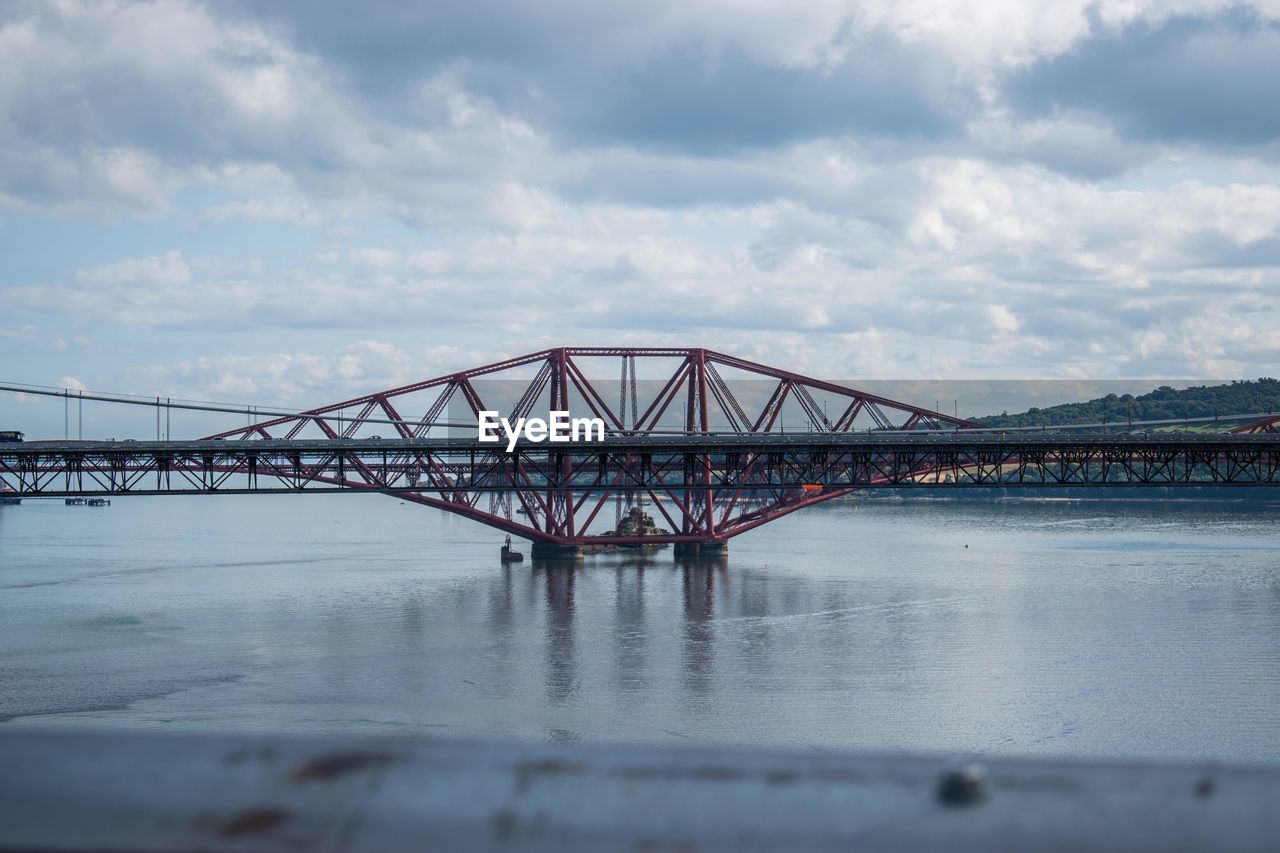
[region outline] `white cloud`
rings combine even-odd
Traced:
[[[209,354],[168,364],[143,365],[134,369],[156,393],[177,392],[208,400],[253,401],[297,407],[316,405],[385,388],[394,387],[466,365],[457,359],[475,356],[452,347],[430,348],[417,357],[390,343],[376,340],[361,340],[329,352],[279,352],[250,355]]]
[[[1144,363],[1183,374],[1227,362],[1273,364],[1280,358],[1275,278],[1280,258],[1260,263],[1254,247],[1280,243],[1280,190],[1271,184],[1211,186],[1195,182],[1139,191],[1076,182],[1035,167],[930,159],[916,164],[917,192],[888,217],[862,201],[875,193],[874,170],[852,166],[843,206],[835,198],[673,211],[616,206],[564,207],[551,225],[518,234],[483,230],[450,234],[434,249],[408,252],[359,243],[322,251],[324,264],[268,272],[260,265],[239,268],[206,260],[188,265],[177,252],[82,271],[77,285],[10,288],[11,305],[42,312],[65,310],[158,329],[334,329],[349,335],[452,328],[448,343],[529,341],[532,329],[559,343],[608,342],[629,331],[641,339],[671,335],[685,342],[734,347],[746,335],[767,341],[775,359],[796,357],[791,337],[872,335],[903,347],[899,357],[877,356],[884,369],[919,373],[926,349],[935,368],[961,372],[1012,365],[1023,371],[1050,371],[1064,362],[1099,376],[1144,372]],[[1249,336],[1236,335],[1229,324],[1204,325],[1204,294],[1226,315],[1248,312]],[[1077,342],[1101,336],[1113,344],[1099,353]]]
[[[0,328],[0,338],[5,338],[17,340],[28,341],[34,340],[37,335],[37,330],[35,326],[29,324],[14,328]]]
[[[1022,326],[1022,322],[1006,305],[989,305],[987,310],[988,317],[992,327],[998,332],[1005,333],[1013,333],[1019,331]]]
[[[192,272],[180,252],[173,250],[162,255],[122,261],[79,270],[76,274],[77,281],[83,284],[94,286],[134,285],[168,287],[187,284],[192,280]]]
[[[266,198],[258,198],[226,203],[213,206],[203,213],[205,218],[214,221],[243,220],[281,222],[307,226],[319,224],[325,219],[319,210],[305,199],[300,197],[271,196]]]
[[[108,321],[132,347],[138,329],[206,334],[170,378],[223,396],[306,395],[333,387],[378,386],[425,365],[404,343],[409,332],[475,358],[547,343],[701,343],[824,374],[827,364],[885,375],[1014,371],[1079,374],[1274,370],[1280,363],[1280,184],[1269,152],[1130,138],[1115,117],[1078,108],[1023,115],[1002,89],[1009,76],[1131,26],[1151,28],[1175,13],[1216,14],[1226,3],[1085,2],[1047,3],[822,2],[799,16],[786,4],[716,2],[592,6],[516,4],[502,14],[460,10],[428,48],[413,35],[438,14],[409,9],[392,33],[375,13],[355,22],[284,4],[237,13],[188,1],[133,5],[63,3],[23,6],[0,26],[0,216],[67,216],[86,229],[133,211],[132,257],[76,270],[58,269],[0,282],[10,319],[0,338],[19,341],[25,327]],[[810,121],[867,57],[884,58],[884,125]],[[664,136],[639,123],[592,124],[639,80],[676,95]],[[235,351],[297,350],[260,356],[218,354],[213,339],[266,331],[302,344],[236,340]],[[364,342],[326,356],[331,340]],[[737,121],[744,138],[717,137]]]

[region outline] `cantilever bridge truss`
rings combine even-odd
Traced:
[[[1280,415],[1273,415],[1251,423],[1229,430],[1233,434],[1245,434],[1258,435],[1266,433],[1280,433]]]
[[[443,421],[471,423],[482,410],[501,410],[511,420],[556,409],[601,418],[611,436],[634,439],[670,434],[777,435],[784,431],[784,409],[802,412],[808,429],[831,434],[866,429],[911,431],[975,427],[979,424],[702,348],[554,348],[314,409],[295,417],[280,418],[214,435],[210,439],[243,440],[297,439],[309,436],[336,439],[381,434],[392,428],[399,439],[424,438]],[[588,538],[603,543],[720,541],[800,508],[846,494],[850,489],[809,490],[777,487],[754,473],[767,460],[753,454],[743,462],[741,489],[716,489],[716,467],[710,453],[629,453],[614,465],[584,464],[583,453],[560,452],[554,445],[525,445],[522,453],[508,454],[497,448],[481,453],[478,467],[458,470],[458,461],[428,454],[402,454],[393,461],[405,467],[403,499],[464,515],[535,541],[574,545]],[[665,533],[630,535],[599,530],[611,514],[615,522],[636,502],[650,506]],[[337,479],[353,487],[386,488],[377,470],[354,460]],[[741,400],[732,385],[745,379],[767,382],[768,393],[756,401]],[[821,406],[815,396],[842,401],[839,412]],[[411,419],[401,415],[410,399],[423,414]],[[486,391],[504,389],[503,400],[486,399]]]
[[[711,546],[799,509],[865,488],[916,486],[1280,485],[1280,438],[1275,417],[1220,435],[999,434],[984,430],[978,423],[704,349],[556,348],[183,442],[45,442],[0,446],[0,481],[22,496],[336,491],[379,492],[458,514],[546,545],[683,543]],[[522,444],[514,451],[476,441],[476,418],[482,410],[498,410],[511,419],[559,410],[601,418],[609,431],[604,443]],[[637,530],[617,523],[638,505],[654,517],[658,529]],[[792,429],[782,429],[788,411]]]

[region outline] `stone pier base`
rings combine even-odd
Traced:
[[[674,543],[674,556],[678,558],[703,557],[722,557],[728,554],[728,541],[712,541],[710,542],[684,542]]]
[[[584,549],[579,545],[563,545],[538,541],[533,541],[530,551],[531,559],[536,560],[559,561],[583,561]]]

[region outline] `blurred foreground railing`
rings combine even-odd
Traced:
[[[357,738],[305,738],[51,732],[10,728],[0,730],[0,849],[105,850],[610,850],[1120,850],[1274,850],[1280,837],[1280,768],[997,760],[957,773],[938,758],[698,748],[535,745]]]

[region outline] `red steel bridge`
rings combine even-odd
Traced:
[[[678,554],[724,553],[728,539],[792,512],[865,488],[944,487],[1280,486],[1280,417],[1267,417],[1223,433],[1110,434],[1106,433],[993,431],[976,422],[704,349],[554,348],[297,413],[254,419],[242,427],[190,441],[46,442],[0,445],[0,482],[21,497],[351,491],[382,493],[467,517],[534,542],[534,556],[575,556],[586,546],[675,545]],[[476,419],[485,410],[498,410],[511,420],[555,410],[601,418],[608,432],[603,442],[521,443],[514,451],[477,440]],[[644,506],[655,522],[642,527],[623,523]]]

